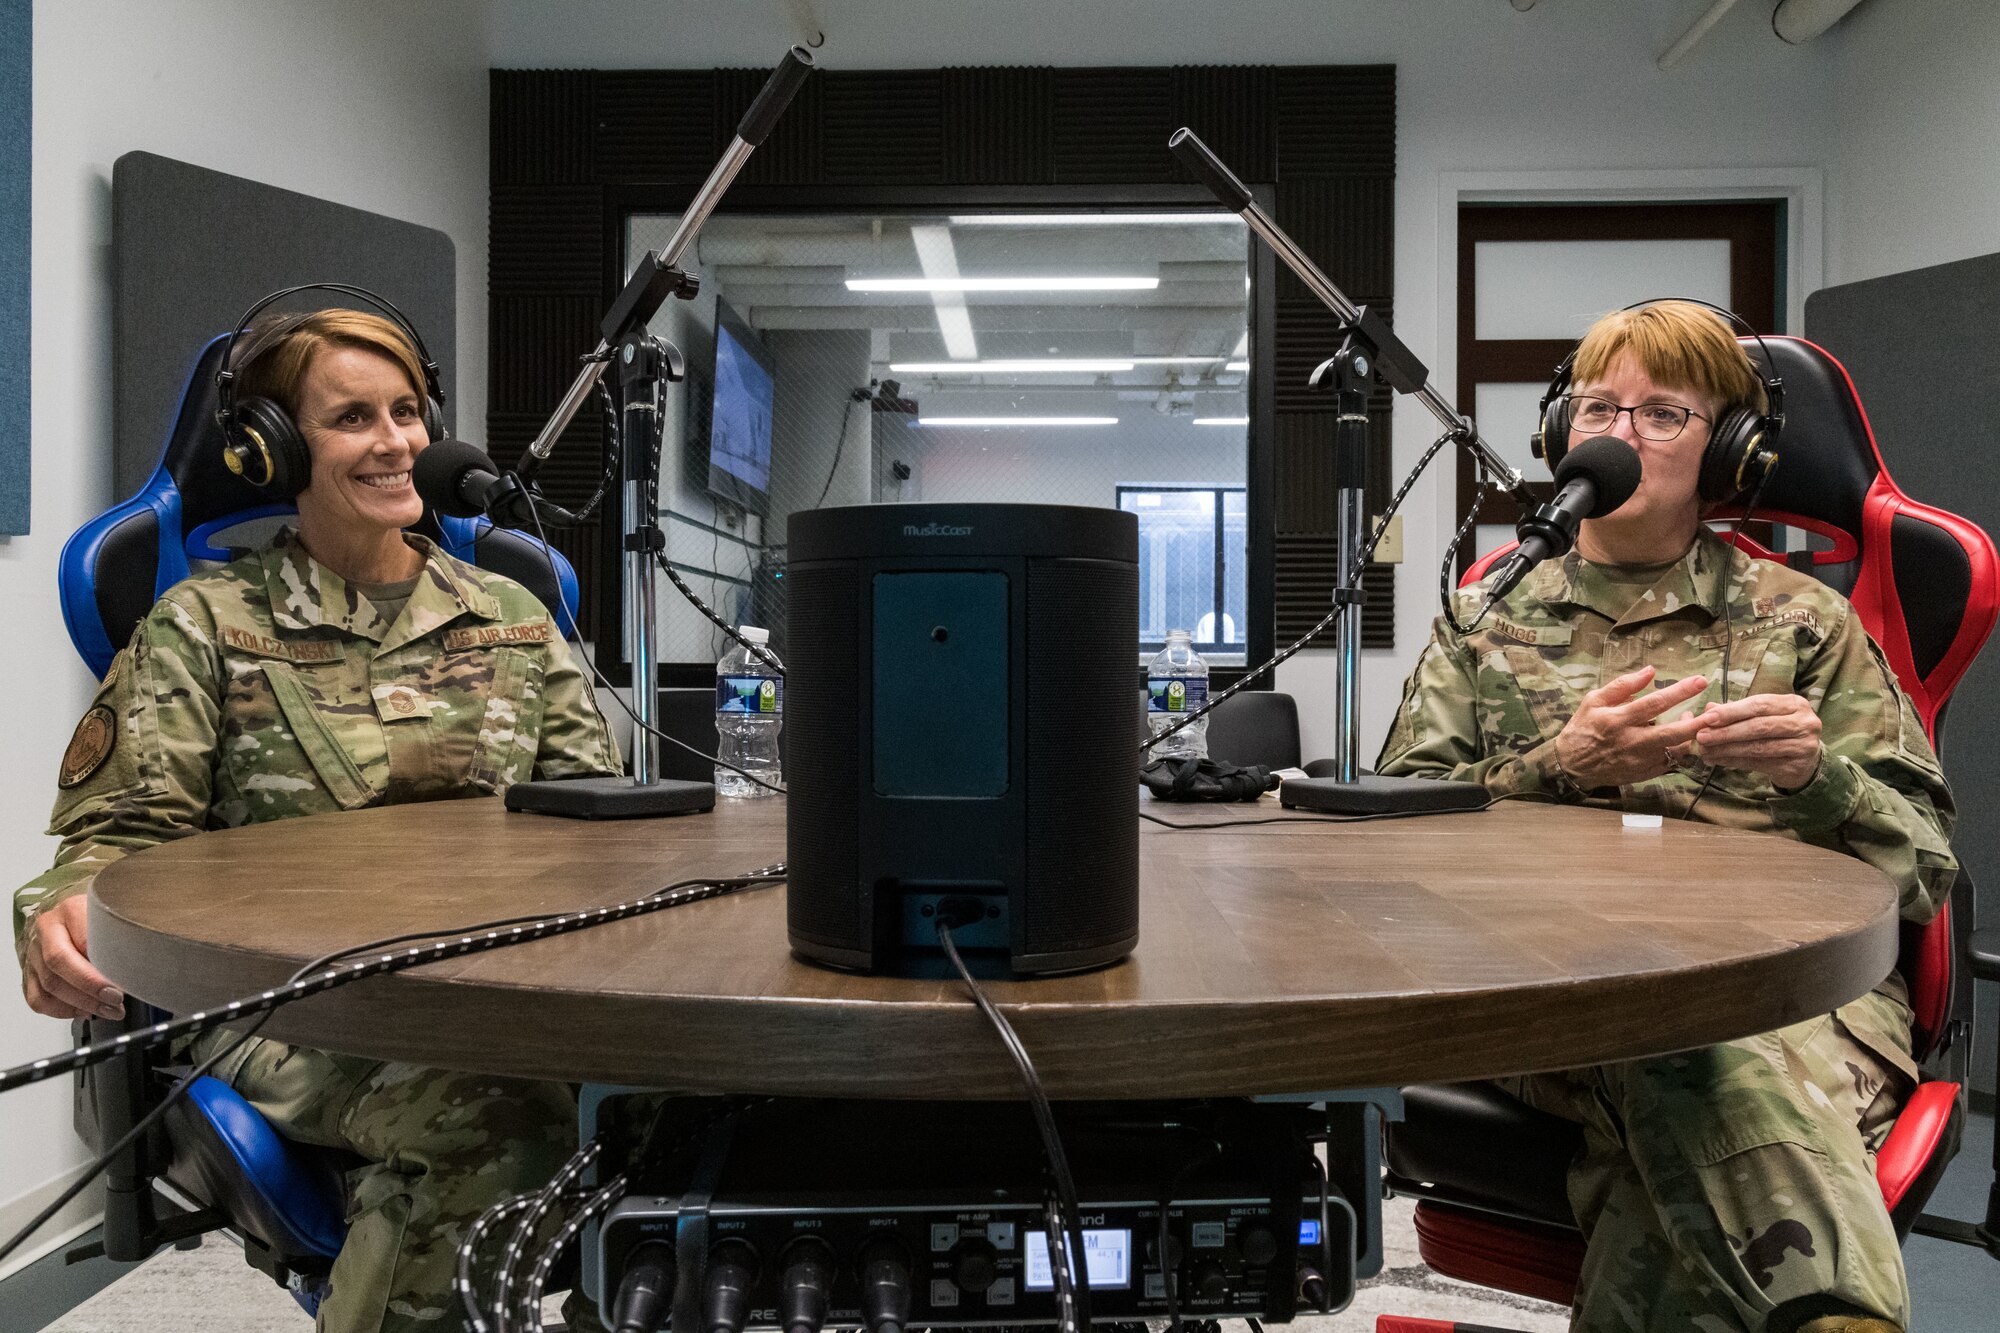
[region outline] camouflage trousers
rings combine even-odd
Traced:
[[[457,1247],[477,1215],[502,1198],[541,1188],[574,1150],[577,1134],[575,1095],[564,1085],[417,1067],[341,1055],[254,1038],[212,1073],[230,1084],[290,1140],[351,1151],[366,1161],[347,1176],[349,1233],[332,1268],[329,1293],[318,1314],[319,1333],[449,1333],[465,1326],[462,1310],[452,1291]],[[193,1058],[203,1058],[234,1034],[211,1032],[194,1044]],[[587,1317],[571,1327],[597,1328]]]
[[[1497,1080],[1520,1100],[1584,1126],[1584,1150],[1569,1172],[1568,1196],[1588,1244],[1570,1327],[1580,1333],[1651,1333],[1655,1330],[1763,1333],[1827,1313],[1867,1313],[1909,1326],[1909,1300],[1900,1250],[1874,1174],[1874,1157],[1912,1083],[1907,1073],[1879,1050],[1881,1032],[1908,1032],[1908,1009],[1879,991],[1825,1017],[1733,1042],[1647,1060]]]

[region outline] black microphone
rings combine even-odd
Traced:
[[[487,517],[500,526],[533,528],[538,514],[543,523],[563,525],[579,522],[576,516],[530,491],[514,471],[497,472],[489,455],[470,443],[447,437],[430,444],[417,453],[412,469],[412,483],[426,505],[445,515],[461,518]]]
[[[1607,435],[1594,438],[1566,452],[1554,474],[1557,492],[1551,502],[1517,523],[1518,546],[1493,575],[1481,616],[1512,591],[1533,567],[1550,558],[1565,554],[1573,547],[1581,520],[1607,516],[1625,503],[1639,486],[1643,471],[1637,451],[1619,439]]]

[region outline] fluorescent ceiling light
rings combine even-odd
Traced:
[[[1040,427],[1107,426],[1118,424],[1119,418],[1072,416],[1046,417],[1015,416],[999,417],[933,417],[919,416],[918,424],[929,427]]]
[[[1192,419],[1192,424],[1199,426],[1243,426],[1249,424],[1249,417],[1197,417]]]
[[[947,356],[957,359],[975,359],[978,354],[975,336],[963,296],[954,290],[940,288],[931,294]],[[912,226],[912,240],[922,269],[929,280],[954,281],[960,277],[955,250],[950,231],[946,226]]]
[[[1242,224],[1242,218],[1236,213],[1203,211],[1168,213],[1041,213],[974,215],[952,215],[948,221],[955,226],[1090,226]]]
[[[1144,365],[1211,364],[1225,360],[1221,354],[1207,356],[1135,356],[1131,358],[1134,363]]]
[[[848,290],[861,293],[968,292],[1047,292],[1151,290],[1159,287],[1159,277],[1112,276],[1059,277],[1017,277],[965,278],[883,278],[849,279],[844,283]]]
[[[995,359],[965,361],[892,363],[889,368],[892,372],[915,375],[1001,373],[1119,373],[1134,370],[1134,360],[1084,359]]]
[[[1232,372],[1248,372],[1249,364],[1247,360],[1239,360],[1237,361],[1231,361],[1226,364],[1224,370]]]

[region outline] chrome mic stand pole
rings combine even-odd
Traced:
[[[586,818],[634,817],[710,809],[715,799],[713,783],[663,780],[658,777],[655,563],[665,555],[665,538],[653,505],[660,463],[662,384],[683,379],[684,367],[680,351],[647,331],[651,320],[668,298],[691,299],[699,292],[699,280],[676,266],[756,147],[762,144],[815,65],[810,52],[794,45],[752,103],[731,142],[687,208],[666,245],[643,256],[600,324],[601,338],[557,408],[524,455],[516,474],[523,484],[533,477],[581,406],[615,361],[623,458],[623,634],[631,668],[634,733],[631,778],[591,778],[513,784],[507,791],[507,808]]]
[[[1256,202],[1247,186],[1185,127],[1171,136],[1168,146],[1195,177],[1246,224],[1341,322],[1343,340],[1338,352],[1314,370],[1309,383],[1335,392],[1338,412],[1335,434],[1336,525],[1335,744],[1331,776],[1287,781],[1280,792],[1285,806],[1348,814],[1470,809],[1488,802],[1483,788],[1473,783],[1387,778],[1364,772],[1358,762],[1358,687],[1362,592],[1360,583],[1367,523],[1365,504],[1367,391],[1376,381],[1419,400],[1527,512],[1535,506],[1525,481],[1428,382],[1428,369],[1371,309],[1355,306]]]
[[[793,46],[747,111],[732,140],[689,205],[665,246],[645,255],[601,324],[603,336],[541,432],[529,446],[521,470],[525,479],[540,467],[606,370],[611,351],[627,334],[644,327],[670,295],[691,299],[699,285],[675,267],[753,152],[766,138],[816,63],[804,47]]]

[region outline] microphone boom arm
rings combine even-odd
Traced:
[[[1170,137],[1169,146],[1185,167],[1230,210],[1236,213],[1313,294],[1348,327],[1361,331],[1377,348],[1377,370],[1389,387],[1415,398],[1474,456],[1481,468],[1527,512],[1536,505],[1524,477],[1481,438],[1473,422],[1461,416],[1428,381],[1428,369],[1390,329],[1365,309],[1356,306],[1253,198],[1247,186],[1214,155],[1191,129],[1183,128]]]
[[[814,57],[803,47],[793,46],[770,77],[740,123],[734,137],[689,204],[665,246],[644,256],[601,323],[602,340],[588,356],[568,391],[524,455],[520,470],[530,478],[548,456],[605,372],[613,349],[628,335],[644,327],[669,297],[693,298],[699,284],[676,266],[754,151],[763,142],[814,66]]]

